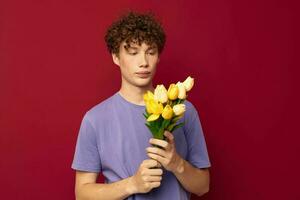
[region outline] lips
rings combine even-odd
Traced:
[[[148,71],[142,71],[140,72],[136,72],[136,74],[142,74],[140,75],[149,74],[151,73]]]
[[[150,72],[148,71],[142,71],[140,72],[136,72],[136,75],[141,78],[146,78],[150,77]]]

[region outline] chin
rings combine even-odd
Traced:
[[[145,79],[143,80],[137,81],[135,82],[136,86],[141,87],[146,87],[150,85],[151,83],[151,79]]]

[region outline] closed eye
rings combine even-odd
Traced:
[[[138,53],[136,52],[129,52],[130,55],[136,55]]]

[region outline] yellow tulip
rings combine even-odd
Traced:
[[[183,83],[185,87],[186,91],[190,91],[192,88],[194,84],[194,78],[192,78],[189,76]]]
[[[150,121],[154,121],[159,118],[160,115],[153,114],[147,118],[147,121],[150,122]]]
[[[165,87],[163,86],[165,85],[157,85],[157,86],[154,92],[154,99],[162,103],[166,103],[168,100],[167,91]]]
[[[163,107],[162,103],[158,102],[154,100],[150,100],[150,101],[146,103],[146,108],[148,113],[153,114],[148,117],[147,121],[153,121],[159,118],[160,115],[163,111]]]
[[[155,114],[161,114],[163,110],[163,106],[162,103],[158,102],[153,100],[154,101],[150,101],[150,106],[152,107],[154,115]]]
[[[184,84],[180,82],[179,82],[176,84],[179,90],[178,97],[180,99],[185,99],[186,97],[186,90]]]
[[[164,109],[163,108],[162,117],[167,120],[168,120],[172,118],[173,114],[173,110],[170,105],[166,105]]]
[[[173,111],[176,116],[182,115],[185,111],[185,104],[178,104],[173,106]]]
[[[147,113],[152,114],[153,112],[152,107],[150,105],[150,101],[146,101],[145,105],[146,107]]]
[[[143,96],[144,101],[147,102],[153,99],[154,99],[154,94],[150,91],[148,90]]]
[[[177,99],[179,91],[178,87],[174,84],[171,84],[169,87],[167,94],[169,99],[172,100],[173,100]]]

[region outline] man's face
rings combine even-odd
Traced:
[[[159,61],[159,57],[158,50],[156,45],[150,46],[145,43],[141,43],[141,46],[137,43],[132,43],[125,49],[126,43],[122,42],[120,46],[119,52],[119,56],[112,54],[114,63],[120,67],[122,77],[122,81],[125,81],[125,84],[129,84],[138,87],[147,87],[152,84],[152,80],[154,76],[156,71],[156,67]]]

